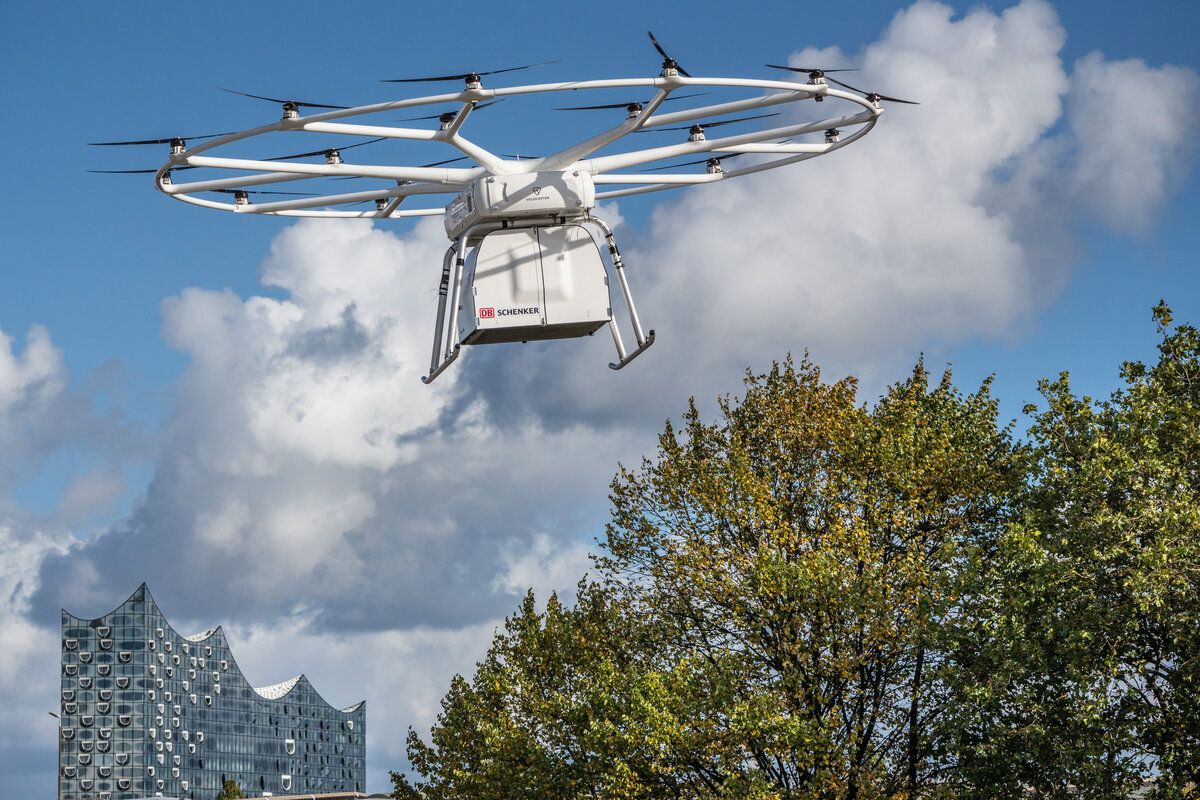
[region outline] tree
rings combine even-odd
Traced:
[[[1074,395],[1067,375],[1040,385],[1045,402],[1030,432],[1035,458],[1021,521],[1001,539],[995,569],[984,573],[973,610],[975,657],[963,660],[977,680],[970,708],[976,736],[963,767],[982,785],[1024,786],[1043,796],[1120,796],[1148,776],[1156,776],[1159,797],[1181,797],[1200,784],[1200,336],[1192,326],[1173,327],[1170,309],[1162,303],[1153,312],[1162,336],[1157,364],[1127,363],[1121,369],[1125,387],[1102,402]]]
[[[231,779],[224,780],[222,789],[215,800],[238,800],[244,797],[243,793],[236,781]]]
[[[622,469],[612,484],[613,515],[596,565],[601,581],[582,585],[575,609],[564,609],[554,598],[540,615],[530,597],[503,629],[471,682],[456,677],[428,746],[410,731],[408,754],[422,781],[396,776],[396,797],[680,797],[893,798],[926,796],[953,788],[956,737],[948,709],[955,696],[955,665],[948,656],[980,542],[995,541],[1022,480],[1022,459],[1007,430],[999,428],[987,384],[965,398],[946,376],[933,387],[922,364],[870,409],[857,404],[853,379],[823,384],[816,366],[788,361],[762,376],[748,376],[742,400],[722,399],[720,421],[705,425],[692,402],[678,432],[668,423],[655,456],[636,470]]]

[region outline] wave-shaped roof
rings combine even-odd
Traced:
[[[121,610],[128,604],[135,602],[146,602],[163,621],[164,625],[182,640],[194,643],[202,642],[222,633],[220,625],[201,633],[185,636],[179,635],[167,621],[148,590],[147,584],[143,582],[125,602],[109,613],[93,619],[78,617],[63,609],[63,614],[85,624],[94,623]],[[303,681],[330,708],[343,713],[354,713],[364,705],[365,700],[344,709],[336,709],[321,697],[305,676],[301,674],[287,680],[264,687],[250,687],[264,699],[277,700],[283,698],[292,691]],[[249,685],[235,661],[231,660],[230,667]],[[224,647],[229,650],[227,640]],[[159,631],[160,638],[164,632]]]

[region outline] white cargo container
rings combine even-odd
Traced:
[[[613,318],[608,276],[597,245],[585,227],[572,225],[502,229],[487,233],[466,261],[458,319],[458,340],[462,345],[569,338],[592,334]]]

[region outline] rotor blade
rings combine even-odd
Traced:
[[[230,135],[230,133],[220,133],[207,135],[180,137],[173,137],[150,140],[124,141],[112,142],[92,142],[87,144],[91,146],[109,146],[142,145],[169,144],[178,139],[185,141],[215,138],[222,136]]]
[[[632,104],[647,105],[651,101],[631,101],[631,102],[608,104],[586,106],[578,107],[564,107],[551,109],[565,111],[607,109],[626,108]],[[710,92],[691,93],[690,94],[666,97],[664,102],[668,101],[686,99],[706,95]]]
[[[267,191],[253,190],[217,189],[211,189],[208,191],[233,194],[238,194],[242,193],[249,194],[274,195],[311,196],[317,196],[316,193],[300,192]]]
[[[768,64],[764,65],[771,68],[809,74],[815,72],[821,73],[822,75],[833,72],[860,71],[856,68],[829,69],[817,68],[807,68]]]
[[[646,131],[661,131],[690,130],[698,125],[702,128],[706,128],[714,127],[780,115],[780,111],[768,114],[758,115],[720,121],[695,123],[691,125],[667,127],[658,127],[650,129],[642,129]]]
[[[455,114],[459,113],[459,109],[449,111],[431,115],[409,118],[403,118],[396,121],[417,121],[435,119],[439,119],[446,114]],[[491,106],[503,101],[502,98],[485,103],[472,103],[473,111]]]
[[[339,147],[337,146],[309,152],[284,156],[267,158],[262,160],[271,161],[276,161],[322,155],[331,150],[336,150],[340,152],[347,149],[370,144],[383,140],[389,137],[379,137],[355,144],[348,145]]]
[[[153,174],[157,172],[157,169],[138,169],[136,170],[86,170],[90,173],[105,174]],[[198,168],[190,166],[179,166],[173,167],[167,172]]]
[[[463,80],[473,75],[482,76],[499,74],[514,71],[527,69],[559,62],[557,60],[550,61],[515,67],[486,71],[473,72],[451,75],[402,79],[386,79],[379,82],[395,82],[399,83],[416,82],[433,82],[455,80]]]
[[[243,96],[282,104],[289,103],[293,104],[298,107],[306,107],[336,109],[345,109],[350,107],[339,105],[332,105],[315,103],[288,99],[279,99],[242,92],[221,87],[216,87],[220,90]]]
[[[865,95],[868,99],[875,98],[881,101],[895,102],[907,104],[921,104],[916,101],[910,101],[883,95],[873,92],[867,92],[832,78],[827,79],[840,86]]]
[[[706,164],[714,160],[718,162],[738,156],[745,155],[745,153],[732,153],[721,156],[711,157],[704,159],[644,169],[638,172],[662,171],[675,168],[701,164]]]
[[[683,69],[674,59],[669,56],[654,36],[652,32],[648,30],[647,33],[653,45],[658,52],[664,59],[664,68],[669,64],[681,75],[691,78],[692,76]]]

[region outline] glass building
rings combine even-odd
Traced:
[[[59,777],[63,800],[140,798],[159,796],[210,800],[219,793],[226,779],[235,780],[247,796],[362,791],[365,783],[365,703],[338,710],[326,703],[303,675],[273,686],[254,689],[240,672],[220,627],[192,636],[182,636],[171,629],[144,584],[113,612],[91,621],[62,612],[62,657]]]

